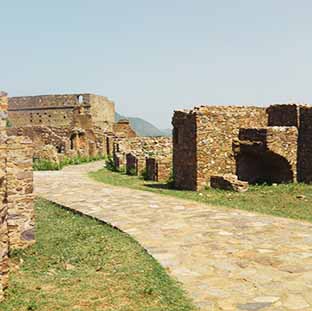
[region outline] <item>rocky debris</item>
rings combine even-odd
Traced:
[[[246,192],[248,189],[248,182],[238,180],[238,176],[231,174],[226,174],[224,175],[219,175],[211,176],[210,183],[211,188],[227,190],[238,192]]]

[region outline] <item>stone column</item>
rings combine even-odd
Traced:
[[[7,139],[7,191],[8,213],[8,229],[10,249],[20,248],[24,248],[34,243],[35,239],[34,234],[34,214],[33,203],[34,199],[33,188],[33,173],[32,169],[33,147],[32,142],[27,138],[20,136],[18,137],[12,136]]]

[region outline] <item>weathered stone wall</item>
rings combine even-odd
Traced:
[[[129,120],[125,119],[121,119],[123,120],[120,120],[116,123],[113,126],[113,130],[116,136],[119,137],[123,137],[132,138],[137,136],[136,132],[133,129],[130,124]]]
[[[298,181],[307,183],[312,184],[312,106],[307,106],[305,107],[300,107],[300,113],[299,117],[300,121],[299,133],[298,146]]]
[[[296,104],[282,104],[278,105],[271,105],[271,106],[267,108],[268,120],[268,126],[294,126],[299,127],[299,106]]]
[[[115,141],[114,149],[118,154],[119,158],[122,158],[122,154],[126,155],[126,172],[134,172],[138,175],[142,174],[146,166],[146,158],[150,157],[154,157],[159,159],[170,158],[171,160],[172,154],[172,139],[168,137],[136,137],[131,139],[119,138]],[[161,164],[160,169],[165,166]],[[135,162],[135,169],[132,168]],[[171,164],[171,161],[167,162]]]
[[[280,183],[295,182],[297,179],[297,149],[298,131],[295,126],[289,127],[277,126],[275,127],[256,128],[246,129],[240,129],[239,134],[239,140],[234,142],[234,152],[236,160],[236,174],[240,180],[247,181],[252,184],[259,183]]]
[[[32,166],[32,143],[24,137],[8,137],[6,132],[7,110],[7,96],[5,92],[0,92],[0,112],[1,116],[0,135],[0,301],[4,299],[4,294],[3,290],[8,286],[8,274],[9,270],[8,261],[8,257],[9,249],[20,248],[26,247],[34,242],[33,219],[33,189]]]
[[[7,140],[7,165],[6,169],[7,187],[8,219],[8,228],[10,248],[24,248],[34,243],[34,215],[33,202],[34,198],[33,189],[33,173],[32,169],[33,147],[32,142],[28,139],[24,137],[9,137]]]
[[[48,95],[38,96],[16,97],[9,98],[9,119],[14,127],[22,127],[27,125],[31,125],[55,127],[70,127],[73,120],[74,109],[78,106],[82,106],[85,110],[87,112],[91,113],[95,125],[105,128],[111,127],[115,120],[115,110],[114,103],[110,101],[105,97],[89,94],[73,94],[69,95]]]
[[[147,180],[150,180],[160,182],[167,182],[171,174],[172,166],[172,158],[170,155],[169,157],[161,158],[151,158],[153,157],[146,158],[146,176]]]
[[[226,174],[230,173],[235,174],[236,166],[232,145],[234,139],[238,138],[239,128],[263,127],[267,125],[267,116],[264,108],[252,107],[221,106],[217,107],[205,107],[197,108],[196,115],[197,155],[197,181],[196,188],[201,189],[205,187],[211,175]]]
[[[175,186],[179,189],[198,190],[204,188],[209,180],[211,175],[217,175],[230,173],[234,174],[236,166],[232,147],[233,139],[238,137],[239,128],[248,127],[267,126],[267,116],[264,108],[252,107],[220,106],[202,106],[189,111],[175,111],[173,119],[173,144],[174,148],[173,161],[173,169],[175,182]]]
[[[0,134],[0,303],[4,297],[4,290],[8,284],[8,274],[9,270],[8,265],[8,260],[9,242],[8,238],[7,215],[7,204],[6,200],[7,196],[6,175],[6,156],[7,150],[6,137],[2,134]]]

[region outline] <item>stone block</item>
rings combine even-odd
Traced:
[[[227,174],[223,175],[211,176],[210,181],[210,186],[213,188],[217,189],[228,190],[238,192],[246,192],[248,189],[248,182],[240,181],[236,175],[230,174]]]

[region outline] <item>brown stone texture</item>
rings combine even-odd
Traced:
[[[54,95],[19,97],[9,98],[9,117],[13,127],[8,132],[9,135],[20,135],[29,137],[34,142],[35,150],[40,150],[49,144],[54,146],[58,153],[59,158],[81,156],[85,157],[102,156],[106,154],[107,149],[106,132],[112,131],[115,115],[114,103],[110,101],[105,97],[88,94],[74,94],[72,95]]]
[[[248,182],[238,180],[238,176],[231,174],[224,174],[226,175],[211,176],[210,181],[210,186],[213,188],[238,192],[246,192],[248,189]]]
[[[307,106],[305,107],[300,107],[299,112],[299,121],[300,119],[298,146],[298,181],[307,183],[312,184],[312,106]]]
[[[37,96],[15,97],[9,98],[9,118],[14,127],[23,127],[30,124],[33,125],[60,127],[69,127],[72,121],[75,107],[82,106],[86,112],[91,114],[94,122],[96,126],[104,127],[108,124],[113,124],[115,120],[114,112],[115,113],[114,103],[105,97],[92,94],[72,94],[68,95],[47,95]]]
[[[197,141],[196,137],[197,133],[196,122],[196,111],[179,110],[174,112],[173,121],[172,119],[173,129],[173,172],[175,187],[178,189],[195,190],[197,182],[197,158],[196,147]]]
[[[7,195],[6,176],[6,155],[7,151],[6,138],[2,133],[0,136],[0,301],[4,299],[4,294],[3,290],[7,287],[8,283],[8,258],[9,242],[8,238],[7,215],[7,204],[6,199]]]
[[[8,108],[8,100],[7,93],[0,91],[0,127],[4,127],[6,126],[7,118],[8,112],[7,114]]]
[[[147,180],[150,180],[160,182],[167,182],[169,179],[171,174],[172,166],[172,156],[167,156],[169,157],[165,157],[161,158],[162,157],[154,158],[152,157],[146,158],[146,176]]]
[[[296,127],[275,126],[275,127],[240,129],[239,134],[238,141],[234,141],[233,145],[236,162],[236,173],[240,180],[247,181],[252,184],[259,183],[280,183],[295,182],[297,179],[297,149],[298,131]]]
[[[232,148],[233,139],[236,139],[240,128],[245,127],[267,126],[267,116],[264,108],[252,107],[222,106],[201,106],[189,111],[175,111],[173,118],[174,151],[173,160],[173,167],[175,186],[180,189],[198,190],[204,188],[212,175],[221,175],[229,173],[235,174],[236,168],[234,154]]]
[[[24,137],[8,137],[6,128],[7,118],[7,94],[0,91],[0,112],[1,116],[0,135],[0,301],[4,299],[4,290],[8,285],[8,275],[9,271],[8,260],[9,249],[20,248],[26,247],[34,242],[33,219],[33,184],[32,161],[32,151],[33,153],[32,143]]]
[[[8,227],[10,248],[23,248],[31,245],[34,241],[34,215],[33,202],[34,198],[33,189],[33,173],[32,169],[33,147],[32,143],[28,138],[11,136],[7,140],[7,192],[8,214]]]
[[[158,175],[160,176],[160,180],[163,180],[167,174],[167,170],[169,169],[169,175],[171,170],[172,146],[172,139],[168,137],[137,137],[130,139],[118,139],[115,143],[115,149],[121,154],[125,154],[126,164],[126,171],[134,173],[138,175],[142,174],[146,168],[146,158],[150,158],[154,157],[158,159],[160,165],[158,167]]]
[[[34,160],[35,160],[39,159],[48,161],[52,163],[59,164],[60,162],[60,161],[56,148],[52,145],[46,145],[39,148],[35,151],[33,156]]]
[[[134,130],[131,126],[129,120],[125,119],[122,119],[113,125],[113,130],[116,136],[119,137],[125,137],[132,138],[137,136],[136,132]]]

